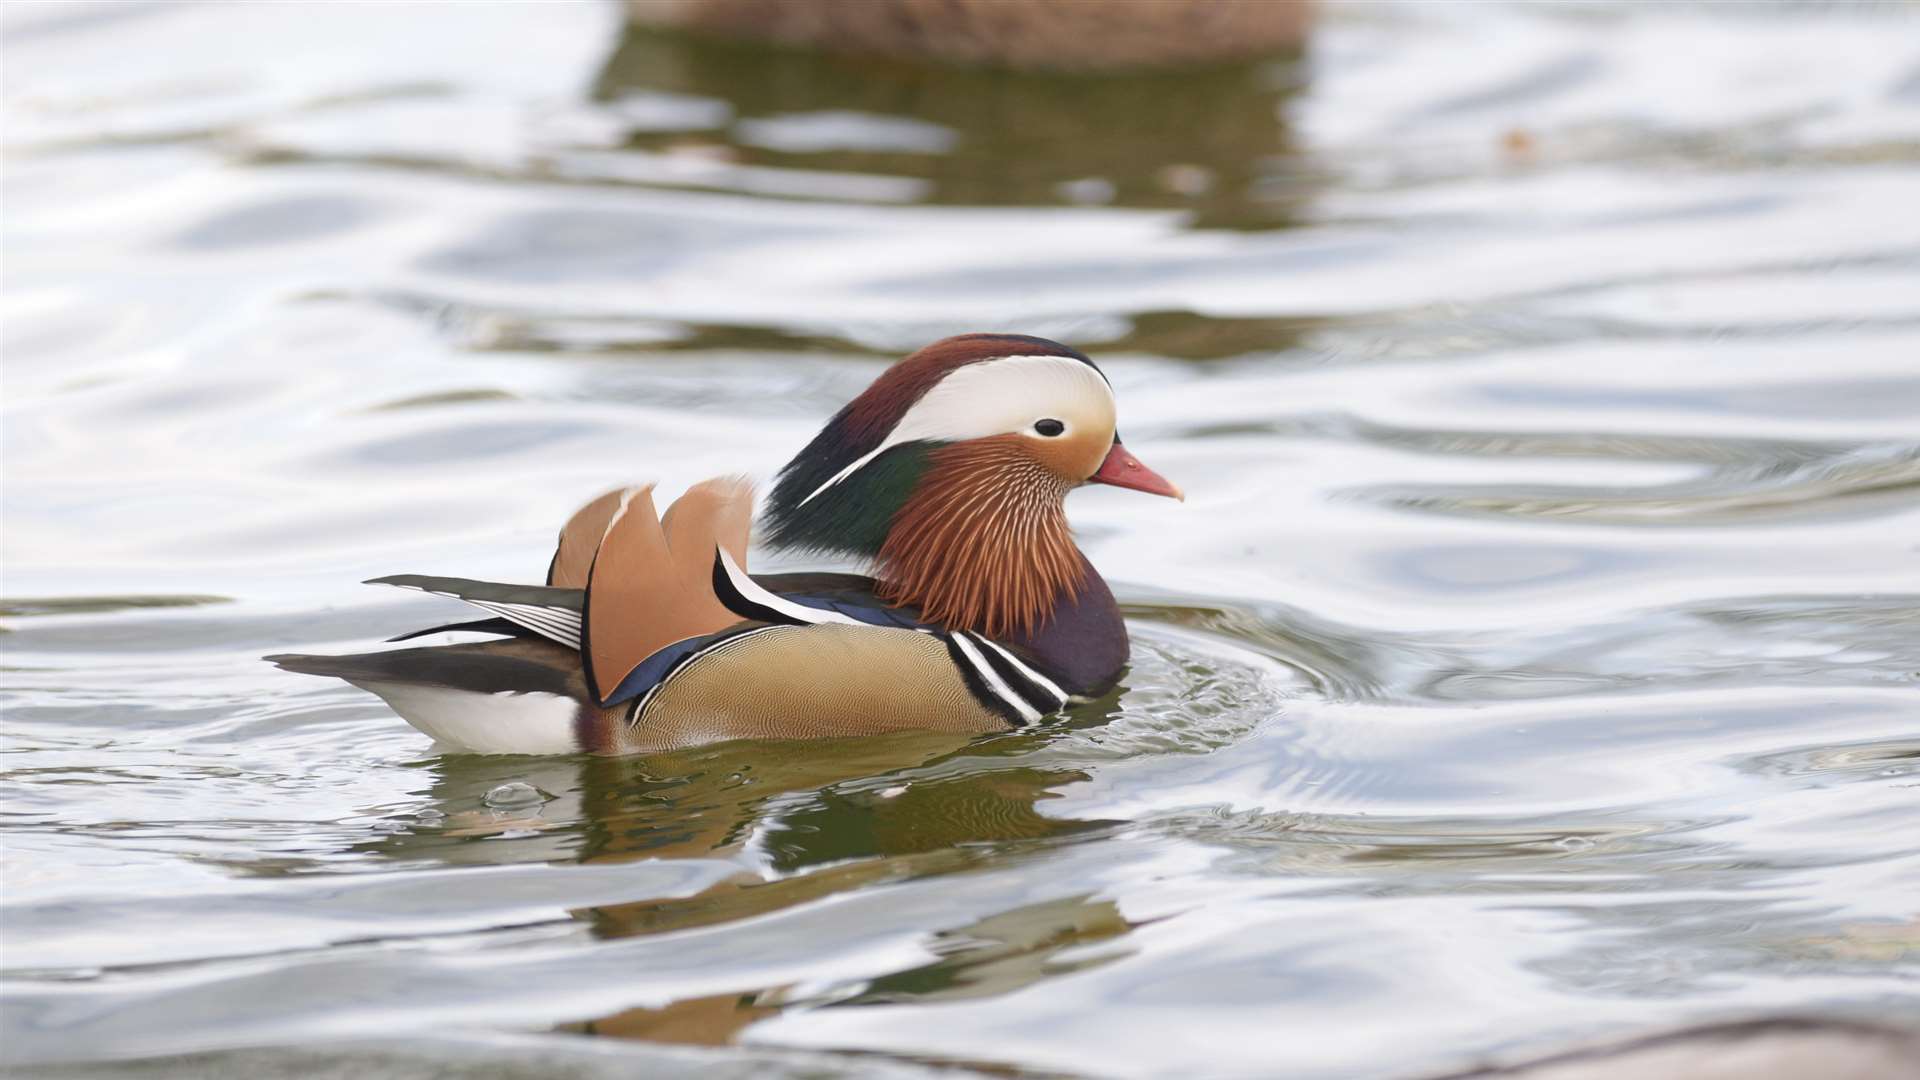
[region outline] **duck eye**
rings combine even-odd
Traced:
[[[1034,429],[1038,434],[1048,437],[1055,437],[1061,435],[1065,429],[1064,423],[1056,419],[1044,418],[1035,422]]]

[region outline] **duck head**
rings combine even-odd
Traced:
[[[765,538],[772,547],[850,554],[873,560],[881,596],[890,602],[918,607],[926,620],[996,636],[1032,631],[1061,600],[1076,596],[1088,571],[1065,522],[1064,497],[1077,486],[1102,483],[1181,499],[1180,489],[1137,460],[1118,440],[1113,389],[1095,363],[1076,350],[1039,337],[971,333],[935,342],[891,368],[835,416],[779,474],[765,513]]]

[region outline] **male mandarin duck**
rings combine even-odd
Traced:
[[[837,414],[780,472],[762,517],[767,547],[867,558],[873,577],[834,573],[747,574],[752,489],[737,477],[704,481],[657,516],[649,486],[610,491],[581,508],[564,526],[543,587],[402,574],[375,581],[457,598],[491,612],[491,618],[401,636],[460,629],[501,635],[489,641],[341,656],[269,656],[286,670],[339,677],[378,696],[447,750],[484,753],[650,753],[728,739],[848,736],[911,729],[982,733],[1023,726],[1113,686],[1129,658],[1127,631],[1108,586],[1073,542],[1063,510],[1066,493],[1085,483],[1102,483],[1180,499],[1180,490],[1133,457],[1117,436],[1115,398],[1107,378],[1087,355],[1046,339],[1010,334],[969,334],[934,342],[891,368]]]

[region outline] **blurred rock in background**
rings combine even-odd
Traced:
[[[927,59],[970,66],[1000,66],[1026,70],[1088,71],[1186,66],[1265,55],[1299,46],[1312,18],[1308,0],[968,0],[626,0],[634,23],[847,52]]]
[[[1189,210],[1200,227],[1266,229],[1285,226],[1320,181],[1300,169],[1287,122],[1287,105],[1303,87],[1304,65],[1289,58],[1224,62],[1201,69],[1113,72],[1010,71],[921,63],[889,56],[837,54],[630,26],[599,72],[592,93],[598,102],[717,100],[729,103],[732,121],[723,128],[700,133],[636,123],[626,132],[621,151],[701,158],[715,167],[763,168],[831,177],[890,177],[917,183],[917,201],[940,205],[993,206],[1101,205]]]

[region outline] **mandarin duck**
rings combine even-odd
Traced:
[[[650,485],[610,491],[582,507],[564,526],[542,587],[406,574],[370,581],[457,598],[486,611],[490,617],[401,635],[394,642],[442,631],[484,631],[492,640],[337,656],[283,655],[266,658],[287,671],[337,677],[377,695],[446,751],[486,753],[651,753],[729,739],[849,736],[912,729],[981,734],[1024,726],[1114,686],[1129,658],[1128,636],[1113,593],[1073,541],[1063,509],[1067,492],[1093,482],[1183,499],[1180,489],[1134,458],[1117,436],[1115,396],[1106,377],[1087,355],[1047,339],[1007,334],[968,334],[930,344],[892,367],[845,407],[779,472],[761,519],[765,547],[866,559],[873,574],[747,572],[753,494],[744,478],[702,481],[657,515]]]

